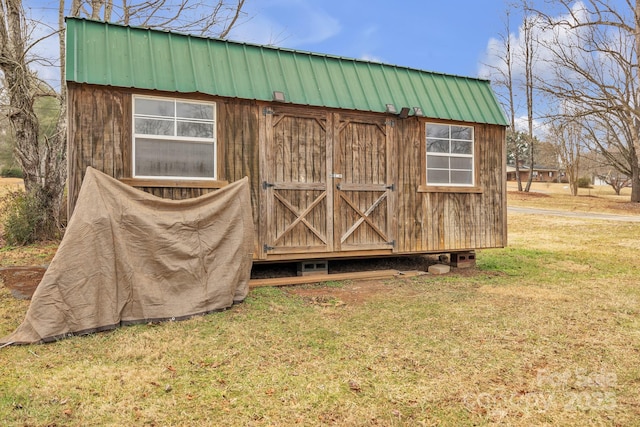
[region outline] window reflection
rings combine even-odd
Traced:
[[[202,178],[216,179],[216,152],[215,103],[182,101],[182,100],[145,97],[134,97],[134,176],[141,177]]]

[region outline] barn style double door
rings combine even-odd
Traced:
[[[309,111],[283,107],[265,109],[265,122],[264,161],[261,173],[264,206],[262,231],[263,255],[306,253],[337,253],[378,250],[391,251],[395,248],[392,234],[392,214],[394,206],[394,187],[391,156],[392,127],[386,118],[365,115]]]

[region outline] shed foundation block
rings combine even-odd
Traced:
[[[450,272],[450,266],[442,264],[436,264],[428,267],[428,273],[432,274],[437,275],[445,274]]]
[[[451,258],[450,265],[457,268],[470,268],[475,267],[476,263],[476,257],[474,251],[469,251],[467,252],[460,252],[451,254]]]
[[[320,275],[324,275],[328,274],[328,260],[314,260],[310,261],[299,262],[297,265],[297,275],[299,276]]]

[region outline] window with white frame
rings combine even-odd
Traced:
[[[133,101],[133,176],[140,178],[209,179],[217,179],[216,162],[216,103],[190,101],[179,99],[154,97],[134,96]]]
[[[467,126],[442,124],[426,123],[426,184],[430,186],[474,186],[474,136],[473,127]]]

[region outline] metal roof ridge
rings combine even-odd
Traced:
[[[253,43],[227,39],[223,39],[214,37],[197,35],[168,30],[132,25],[127,25],[80,17],[66,16],[64,20],[86,21],[105,25],[131,29],[136,30],[150,31],[206,40],[216,41],[229,44],[242,45],[254,48],[268,49],[302,55],[346,61],[351,61],[356,63],[371,64],[377,64],[383,66],[429,74],[438,75],[445,77],[458,78],[490,83],[490,80],[478,77],[467,76],[422,69],[413,67],[349,57],[332,54],[315,52],[264,44]]]

